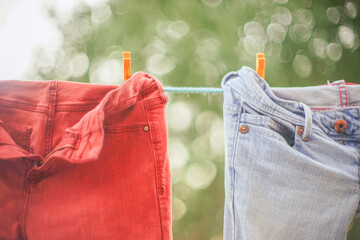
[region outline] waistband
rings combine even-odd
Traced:
[[[120,99],[114,102],[107,102],[107,109],[111,105],[118,105],[124,104],[124,99],[129,99],[136,95],[137,96],[145,95],[148,89],[155,86],[162,90],[161,85],[158,80],[154,81],[155,84],[146,81],[142,81],[142,78],[153,79],[153,77],[145,73],[139,72],[133,75],[130,82],[126,81],[120,86],[83,83],[64,81],[53,80],[47,81],[31,81],[9,80],[0,80],[0,105],[10,108],[12,107],[21,109],[27,111],[40,112],[47,113],[49,106],[49,101],[56,106],[56,112],[65,111],[88,111],[94,109],[104,98],[111,91],[117,89],[116,93],[112,93],[113,97]]]
[[[224,94],[224,101],[239,107],[244,104],[246,104],[256,109],[261,113],[268,115],[275,119],[290,122],[296,125],[306,126],[310,119],[312,124],[310,129],[317,129],[329,135],[339,136],[334,129],[334,125],[340,118],[345,120],[349,123],[346,130],[342,135],[342,137],[350,136],[351,138],[360,139],[360,85],[347,85],[344,80],[339,80],[327,85],[318,86],[298,87],[270,88],[266,81],[259,76],[254,70],[248,67],[242,67],[238,72],[231,72],[224,76],[222,83],[222,87],[231,89],[232,94]]]
[[[145,99],[149,98],[149,104],[163,104],[167,102],[168,98],[164,92],[161,84],[157,79],[146,73],[139,72],[134,74],[131,78],[119,86],[99,85],[52,80],[50,81],[0,81],[0,105],[10,108],[16,108],[31,112],[43,113],[50,115],[60,111],[80,112],[85,111],[89,111],[75,125],[67,129],[60,144],[53,149],[52,155],[71,161],[88,161],[95,160],[101,151],[104,137],[104,122],[107,116],[131,107],[140,99]],[[0,116],[0,159],[17,158],[24,157],[36,160],[42,159],[39,155],[30,154],[20,147],[16,145],[9,135],[1,126],[1,113]]]

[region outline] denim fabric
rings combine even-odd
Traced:
[[[171,186],[169,160],[167,153],[167,131],[165,113],[167,98],[159,81],[148,74],[138,72],[120,86],[109,86],[59,81],[0,81],[0,240],[7,240],[128,240],[171,240]]]
[[[224,77],[222,84],[224,88],[224,112],[226,164],[225,169],[225,195],[224,240],[293,240],[316,239],[337,240],[346,238],[347,229],[353,217],[359,215],[359,201],[360,197],[359,180],[360,112],[360,85],[346,85],[344,80],[321,86],[285,88],[271,88],[254,70],[244,67],[237,72],[231,72]],[[335,130],[339,120],[344,120],[347,124],[342,133]]]

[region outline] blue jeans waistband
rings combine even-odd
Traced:
[[[231,99],[224,99],[224,102],[244,104],[244,102],[261,113],[277,119],[293,123],[293,124],[305,126],[305,132],[317,129],[334,138],[349,139],[360,139],[360,85],[346,85],[344,80],[339,80],[327,85],[320,86],[298,87],[272,88],[252,69],[248,67],[242,67],[238,72],[231,72],[224,76],[222,83],[222,87],[230,87],[234,93],[232,96],[224,96]],[[340,135],[335,131],[334,126],[338,120],[345,120],[347,123],[347,129]]]

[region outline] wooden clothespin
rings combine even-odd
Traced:
[[[131,76],[131,52],[123,52],[123,67],[124,77],[124,81],[128,80]]]
[[[256,62],[256,71],[265,81],[265,58],[264,53],[257,53]]]

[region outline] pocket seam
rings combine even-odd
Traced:
[[[104,131],[107,133],[120,133],[133,132],[144,131],[144,127],[149,125],[143,124],[142,125],[124,126],[104,126]]]
[[[291,132],[291,136],[289,135],[294,142],[294,144],[290,145],[286,139],[280,134],[279,135],[278,131],[271,129],[268,125],[267,127],[267,122],[271,121],[272,123],[276,125],[276,127],[287,129],[286,126],[284,126],[280,123],[277,122],[270,117],[263,115],[259,115],[248,113],[242,113],[245,114],[245,120],[244,118],[240,119],[240,122],[257,127],[259,127],[261,130],[259,134],[263,136],[273,137],[279,140],[284,142],[290,147],[298,151],[301,147],[301,143],[299,140],[298,135],[296,132],[296,128],[298,125],[291,123],[289,124],[292,124],[294,129],[292,131],[288,130]],[[250,121],[253,119],[246,118],[246,116],[253,117],[256,122],[254,121]]]
[[[234,138],[234,145],[231,157],[231,164],[230,169],[232,169],[231,173],[233,178],[231,182],[235,183],[236,182],[236,178],[235,161],[236,155],[238,148],[239,138],[240,134],[239,127],[241,125],[241,121],[240,121],[242,113],[242,108],[243,107],[239,106],[239,111],[237,114],[236,126],[234,130],[235,131]],[[235,212],[235,204],[234,206],[235,198],[235,189],[233,186],[233,184],[230,185],[232,186],[231,193],[232,209],[233,213]],[[236,231],[237,227],[235,223],[236,218],[234,213],[233,215],[233,224],[234,234]]]

